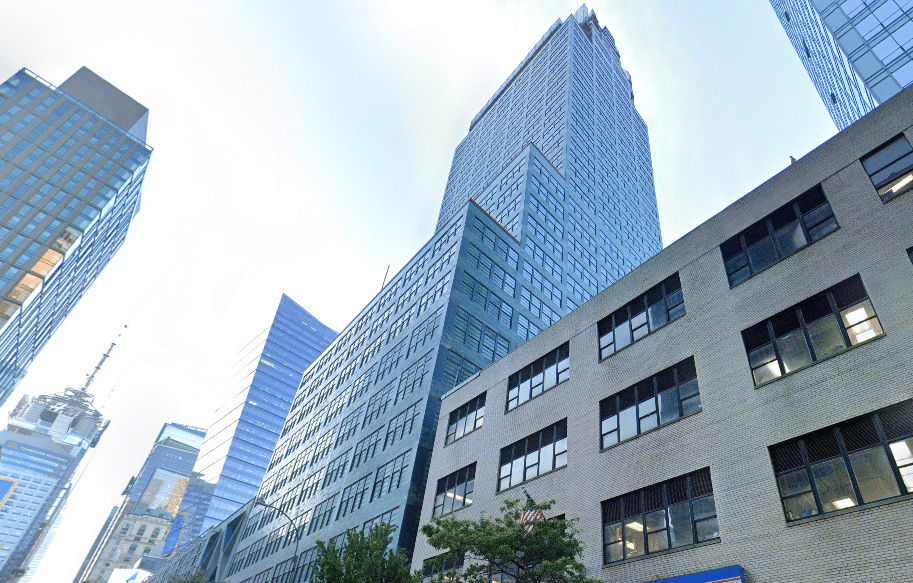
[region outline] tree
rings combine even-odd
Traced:
[[[582,556],[583,546],[577,539],[576,520],[552,519],[535,522],[531,531],[526,532],[527,523],[521,522],[524,511],[530,509],[548,513],[555,501],[536,504],[530,499],[528,504],[519,500],[504,500],[499,517],[482,516],[476,520],[443,519],[435,517],[420,529],[435,549],[447,549],[446,553],[435,558],[436,581],[448,581],[452,583],[486,583],[492,580],[494,575],[502,574],[502,580],[520,583],[600,583],[586,577],[584,567],[577,559]],[[461,573],[441,573],[443,563],[464,562],[465,566]]]
[[[313,583],[418,583],[420,575],[414,577],[409,575],[409,560],[402,551],[388,550],[395,527],[382,523],[373,527],[367,537],[362,531],[351,529],[345,533],[346,542],[341,554],[335,547],[335,542],[330,541],[329,545],[317,540],[318,555],[315,564]]]

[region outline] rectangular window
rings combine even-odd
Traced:
[[[388,425],[383,450],[410,435],[416,424],[415,422],[418,416],[422,401],[419,400],[391,420]]]
[[[372,530],[374,526],[381,524],[390,524],[398,507],[396,507],[374,518],[367,521],[363,524],[363,532],[367,535]]]
[[[506,410],[509,411],[561,383],[569,379],[569,341],[515,373],[509,377]]]
[[[339,508],[336,520],[344,517],[349,513],[353,512],[361,508],[365,500],[365,496],[370,486],[370,474],[348,486],[343,490]]]
[[[384,428],[382,427],[357,443],[353,457],[350,471],[355,470],[361,464],[373,458],[382,439]]]
[[[511,487],[563,466],[567,465],[567,420],[564,419],[510,445],[501,449],[498,491],[503,491]]]
[[[913,399],[828,427],[770,447],[770,454],[786,519],[790,521],[913,493]]]
[[[323,488],[325,488],[337,481],[345,474],[349,459],[349,454],[352,450],[348,450],[337,457],[328,464],[323,484]]]
[[[476,462],[438,480],[435,501],[433,511],[433,516],[442,516],[450,513],[472,504],[472,497],[474,489],[474,483],[476,468]]]
[[[378,468],[375,474],[375,480],[371,497],[372,502],[378,499],[384,495],[398,488],[402,484],[404,473],[408,463],[411,450],[410,449]]]
[[[447,434],[445,440],[445,445],[449,444],[467,434],[479,428],[483,425],[486,393],[482,393],[450,413]]]
[[[725,242],[720,247],[730,287],[734,287],[750,277],[837,229],[838,225],[821,186],[817,185]]]
[[[719,538],[716,510],[709,468],[704,469],[657,484],[602,502],[604,564],[699,543]]]
[[[882,335],[883,331],[859,275],[855,275],[808,299],[769,318],[743,331],[742,335],[755,385],[760,385],[839,353],[857,344]]]
[[[683,361],[614,395],[600,401],[601,436],[601,447],[606,448],[684,416],[698,412],[702,409],[693,356]]]
[[[861,159],[862,164],[883,202],[887,202],[910,188],[913,183],[913,148],[904,136],[900,135]]]
[[[675,273],[665,280],[614,313],[602,319],[598,324],[599,349],[600,359],[604,359],[673,320],[685,314],[685,308],[679,276]]]
[[[338,494],[334,494],[333,496],[317,505],[314,509],[313,518],[310,524],[308,534],[316,532],[328,524],[332,520],[333,512]]]
[[[464,563],[464,555],[460,555],[455,558],[447,552],[445,554],[427,559],[423,562],[423,574],[422,583],[431,583],[432,581],[447,580],[452,580],[456,574],[462,570]],[[439,579],[442,575],[443,579]]]

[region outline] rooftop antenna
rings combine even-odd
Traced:
[[[110,355],[112,350],[117,345],[112,342],[106,353],[104,353],[101,359],[96,366],[91,374],[87,375],[88,377],[84,385],[81,389],[83,392],[87,392],[89,387],[93,381],[96,375],[99,371],[104,363]]]

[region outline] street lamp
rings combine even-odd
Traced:
[[[295,534],[295,551],[294,556],[295,560],[294,567],[297,570],[298,549],[300,538],[297,523],[283,510],[273,505],[268,503],[261,497],[258,497],[253,500],[255,505],[273,509],[282,514],[289,522]]]

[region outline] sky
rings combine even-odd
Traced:
[[[40,395],[80,386],[113,341],[118,345],[90,388],[111,424],[71,496],[63,523],[33,580],[43,582],[71,582],[103,522],[166,421],[208,427],[240,349],[269,324],[284,292],[331,328],[341,331],[380,289],[388,266],[393,276],[432,235],[454,149],[467,133],[470,121],[553,22],[577,11],[579,1],[470,0],[444,3],[397,0],[275,1],[85,0],[78,2],[32,0],[6,3],[0,23],[0,80],[26,67],[57,86],[84,64],[151,110],[147,140],[154,150],[143,188],[141,208],[120,251],[36,359],[23,383],[1,410],[4,416],[23,394]],[[623,65],[631,74],[636,106],[648,125],[663,242],[668,245],[835,134],[835,128],[766,0],[688,2],[683,0],[598,0],[587,4],[615,37]]]

